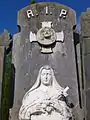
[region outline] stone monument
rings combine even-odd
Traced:
[[[9,82],[7,77],[5,80],[5,76],[7,73],[6,72],[6,68],[7,64],[6,66],[6,60],[7,48],[9,47],[10,41],[10,35],[7,30],[3,30],[5,31],[0,35],[0,119],[2,119],[2,117],[3,115],[2,115],[4,111],[4,116],[7,114],[7,102],[5,100],[9,98],[7,97],[8,95],[6,97],[6,91],[7,93],[6,89],[6,85],[5,87],[6,83],[8,83]],[[8,89],[8,86],[7,87]],[[9,110],[9,107],[8,108]]]
[[[31,5],[30,5],[22,9],[18,12],[18,25],[20,29],[18,33],[13,36],[13,44],[12,57],[13,55],[12,61],[14,65],[15,69],[15,76],[14,93],[13,98],[14,96],[14,100],[12,108],[10,108],[10,120],[21,120],[25,119],[30,120],[34,120],[39,119],[37,120],[45,119],[49,120],[53,119],[58,120],[71,120],[69,119],[81,120],[82,112],[79,102],[79,91],[76,66],[76,63],[74,47],[73,27],[76,23],[76,20],[75,11],[63,5],[55,3],[36,3]]]
[[[81,16],[81,56],[82,60],[81,58],[82,62],[82,89],[83,93],[82,91],[83,99],[83,105],[85,117],[85,120],[90,120],[90,101],[89,103],[90,97],[90,68],[89,64],[90,58],[90,9],[87,9],[87,11],[82,13]]]
[[[1,93],[2,89],[1,91],[2,87],[1,88],[3,80],[3,76],[4,72],[3,74],[4,70],[4,64],[5,60],[4,62],[5,52],[5,47],[8,47],[9,43],[10,43],[9,38],[9,34],[7,30],[3,30],[5,31],[0,35],[0,102],[1,100]],[[1,101],[0,103],[1,105]]]

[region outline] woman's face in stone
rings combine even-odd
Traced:
[[[51,84],[51,79],[52,75],[51,74],[51,70],[49,69],[43,69],[41,73],[41,83],[47,86]]]

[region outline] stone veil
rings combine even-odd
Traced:
[[[25,119],[30,120],[43,120],[41,119],[48,120],[53,120],[51,119],[60,120],[69,120],[73,117],[72,116],[71,108],[69,108],[63,98],[65,98],[69,95],[67,93],[68,87],[64,88],[66,89],[63,88],[58,84],[54,75],[54,71],[53,70],[50,66],[47,65],[40,68],[39,73],[37,79],[35,83],[32,87],[24,96],[22,101],[22,105],[19,112],[19,119],[21,120]]]

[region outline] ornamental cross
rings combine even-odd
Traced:
[[[38,42],[41,46],[41,52],[44,53],[52,53],[53,52],[51,47],[53,43],[58,42],[63,42],[64,40],[64,35],[63,31],[59,32],[55,32],[52,28],[53,25],[51,21],[47,21],[49,22],[42,22],[42,28],[38,30],[40,31],[36,32],[38,33],[36,34],[31,31],[30,32],[30,40],[31,44],[33,42]]]

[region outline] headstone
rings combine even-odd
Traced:
[[[83,85],[82,83],[83,95],[83,104],[85,115],[85,119],[88,120],[90,119],[90,111],[89,113],[90,109],[90,101],[89,103],[90,95],[90,68],[89,64],[90,58],[90,9],[87,9],[87,11],[82,13],[81,18],[81,44],[82,56],[81,54],[82,58],[82,67],[83,65],[82,70],[82,81]]]
[[[3,72],[4,68],[3,70],[4,64],[4,57],[5,53],[4,55],[5,51],[5,47],[7,47],[8,46],[10,41],[9,40],[9,34],[7,30],[5,30],[0,36],[0,101],[1,101],[1,91],[2,87],[1,86],[2,86],[3,78]],[[0,102],[0,103],[1,103],[1,102]]]
[[[15,78],[14,99],[13,106],[10,110],[10,119],[13,120],[17,120],[21,119],[20,117],[19,115],[20,109],[23,104],[24,95],[27,94],[30,89],[35,84],[40,68],[44,66],[45,65],[52,66],[49,68],[52,68],[54,72],[55,78],[58,83],[58,85],[62,87],[63,89],[66,88],[65,91],[68,91],[68,97],[69,105],[68,105],[72,111],[72,117],[76,119],[77,120],[82,120],[82,111],[80,107],[79,100],[78,86],[78,82],[76,68],[75,54],[74,47],[73,31],[72,29],[75,24],[76,24],[75,11],[70,8],[66,7],[66,6],[54,3],[35,3],[37,4],[30,5],[22,9],[18,12],[18,25],[21,30],[20,32],[14,35],[13,40],[13,61],[12,61],[14,65],[16,73],[15,74]],[[64,106],[62,107],[64,110],[66,102],[64,100]],[[35,99],[31,97],[31,101]],[[30,120],[32,120],[37,118],[33,118]],[[26,117],[22,118],[23,119],[27,119],[25,118]],[[66,119],[69,120],[69,117]],[[35,90],[37,87],[33,89]],[[29,102],[25,102],[26,104]],[[29,109],[27,108],[25,107],[25,109]],[[28,119],[30,119],[30,115],[29,117]],[[67,89],[70,88],[69,90]]]
[[[1,104],[1,89],[3,76],[3,66],[4,54],[4,47],[2,46],[0,46],[0,106]]]

